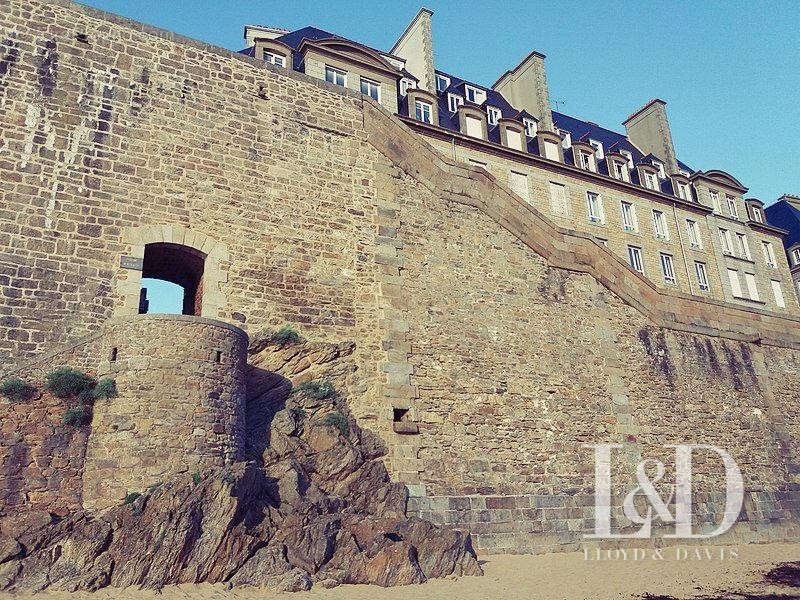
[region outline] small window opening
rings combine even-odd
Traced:
[[[214,354],[216,363],[221,363],[222,353],[221,351],[217,350]]]
[[[394,408],[393,411],[393,421],[397,423],[404,422],[408,420],[408,409]]]
[[[182,245],[170,243],[154,243],[145,245],[139,310],[139,314],[150,313],[197,315],[201,314],[204,265],[206,255],[198,250]]]
[[[110,358],[110,362],[114,362],[117,361],[118,349],[119,348],[113,347],[111,350]]]

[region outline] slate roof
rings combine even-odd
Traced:
[[[457,113],[451,113],[448,106],[448,92],[464,97],[467,105],[465,85],[482,90],[486,95],[486,101],[478,107],[484,112],[490,106],[499,108],[502,117],[521,121],[523,117],[531,117],[526,112],[515,109],[499,92],[437,69],[435,73],[449,78],[450,84],[445,90],[437,91],[438,101],[439,126],[454,131],[460,131]],[[579,119],[553,110],[552,115],[555,127],[570,134],[572,141],[584,141],[595,140],[602,143],[604,153],[623,150],[631,153],[635,165],[654,158],[651,154],[646,156],[622,134],[602,127],[592,122]],[[314,40],[336,38],[350,42],[381,54],[385,53],[360,43],[314,27],[305,27],[275,38],[294,49],[293,66],[295,70],[302,70],[302,58],[297,51],[303,39]],[[500,143],[499,127],[488,125],[488,142]],[[662,189],[665,193],[673,194],[671,179],[660,180]],[[538,153],[537,143],[536,139],[527,139],[528,152]],[[399,99],[398,105],[400,112],[410,114],[405,97]],[[606,161],[598,161],[598,171],[608,175]],[[695,171],[678,159],[679,167],[691,174]],[[571,148],[564,151],[565,159],[574,163]],[[636,169],[630,173],[633,183],[639,183]],[[253,48],[240,51],[253,57]]]
[[[800,211],[794,206],[786,200],[782,200],[774,204],[765,208],[764,210],[768,224],[789,231],[783,240],[784,245],[787,249],[800,241]]]

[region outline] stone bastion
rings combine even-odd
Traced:
[[[127,493],[139,492],[181,473],[190,474],[208,468],[230,464],[241,457],[245,444],[246,365],[248,340],[245,332],[227,323],[193,316],[152,314],[110,320],[105,326],[98,376],[115,378],[119,396],[110,400],[100,399],[94,404],[91,434],[88,441],[83,479],[83,505],[89,509],[100,509],[119,504]]]

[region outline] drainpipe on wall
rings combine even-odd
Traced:
[[[455,137],[451,137],[452,153],[452,157],[455,162],[457,160],[456,151],[456,142]]]

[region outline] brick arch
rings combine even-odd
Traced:
[[[229,252],[226,244],[202,233],[176,224],[168,225],[147,225],[135,227],[126,227],[123,232],[123,241],[131,247],[126,255],[143,262],[145,255],[145,247],[149,244],[170,244],[189,248],[205,255],[202,282],[202,295],[198,315],[210,318],[219,318],[226,307],[227,299],[222,292],[220,284],[227,280],[227,273],[222,270],[222,263],[229,261]],[[120,264],[117,282],[118,302],[114,312],[115,316],[136,315],[138,311],[142,274],[142,269],[126,268]]]

